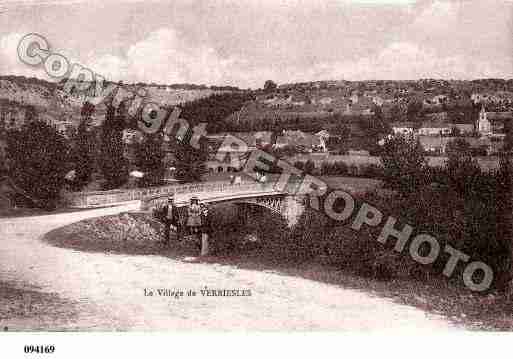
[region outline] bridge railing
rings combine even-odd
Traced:
[[[201,184],[200,186],[184,187],[176,188],[175,194],[187,194],[192,193],[200,195],[203,193],[227,193],[225,194],[233,193],[256,192],[260,192],[272,190],[273,184],[265,183],[267,184],[255,183],[235,184],[223,183],[221,184]],[[141,204],[140,209],[144,211],[166,202],[169,195],[169,193],[162,194],[156,194],[147,196],[141,199]],[[187,201],[178,201],[175,203],[179,206],[187,204]]]
[[[171,194],[181,194],[211,192],[229,192],[258,190],[262,190],[269,187],[269,184],[249,183],[245,183],[237,185],[233,185],[225,182],[207,182],[205,183],[194,183],[179,185],[172,185],[149,188],[142,188],[122,190],[99,191],[83,192],[75,192],[65,194],[65,200],[69,207],[84,208],[88,208],[106,206],[131,201],[141,200],[143,202],[153,199],[160,198],[165,198]]]

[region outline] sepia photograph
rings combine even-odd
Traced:
[[[513,331],[513,2],[504,0],[58,0],[0,0],[0,347],[22,334],[30,336],[13,349],[21,357],[59,355],[59,343],[33,339],[32,334],[66,334],[122,333],[133,342],[135,333],[174,334],[217,333],[299,333],[414,334],[470,335]]]

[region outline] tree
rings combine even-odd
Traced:
[[[267,80],[264,85],[264,91],[267,92],[272,92],[276,90],[277,89],[277,85],[274,81],[270,80]]]
[[[390,124],[385,120],[382,109],[378,106],[374,106],[373,110],[374,114],[373,119],[373,124],[372,128],[374,131],[376,136],[377,135],[386,135],[392,133],[392,130]]]
[[[127,163],[126,159],[124,158],[123,139],[122,140],[124,123],[125,120],[122,113],[116,115],[116,111],[112,104],[108,104],[107,109],[106,117],[102,126],[101,141],[101,146],[99,162],[99,166],[105,181],[105,189],[111,189],[118,188],[126,182],[128,174]]]
[[[470,144],[463,139],[459,138],[447,143],[446,152],[448,156],[445,169],[446,169],[448,185],[459,194],[466,198],[475,190],[475,186],[482,173],[478,163],[472,156],[472,150]]]
[[[33,201],[36,206],[49,209],[55,208],[58,201],[60,192],[65,183],[65,175],[68,168],[68,147],[65,138],[54,128],[41,121],[35,120],[25,124],[20,130],[13,130],[8,133],[7,140],[6,156],[9,163],[9,175],[16,185],[22,189]]]
[[[82,107],[81,112],[81,122],[78,127],[76,135],[74,137],[74,146],[71,157],[75,165],[75,176],[74,185],[76,189],[80,189],[89,182],[94,171],[95,157],[95,153],[94,149],[96,141],[94,135],[89,128],[89,124],[91,117],[95,110],[95,106],[88,102],[85,102]]]
[[[412,193],[418,192],[427,182],[428,165],[424,156],[424,152],[419,142],[412,138],[401,136],[397,136],[386,139],[381,152],[381,160],[383,164],[384,178],[385,184],[390,188],[398,191],[401,195],[406,196]]]
[[[349,139],[351,136],[351,128],[348,124],[340,122],[339,122],[332,128],[331,132],[334,138],[335,137],[341,141],[345,141]]]
[[[505,152],[509,152],[513,151],[513,125],[509,122],[511,121],[506,121],[504,128],[505,134],[503,151]]]
[[[416,100],[413,100],[409,102],[407,107],[406,114],[408,121],[416,121],[418,118],[423,106],[421,102]]]
[[[496,282],[498,289],[506,293],[510,298],[513,293],[513,288],[511,285],[511,280],[513,276],[513,186],[512,177],[513,173],[511,160],[507,156],[503,155],[500,157],[499,168],[497,175],[496,195],[495,199],[497,219],[497,229],[496,238],[501,240],[501,244],[505,247],[502,252],[501,265]]]
[[[403,118],[403,114],[401,109],[399,105],[398,104],[394,104],[390,109],[388,118],[389,117],[391,121],[399,121]]]
[[[313,175],[316,167],[315,168],[315,163],[311,160],[307,160],[305,164],[303,169],[306,174]]]
[[[24,117],[24,124],[27,124],[36,120],[37,118],[37,113],[34,106],[30,105],[26,106]]]
[[[205,162],[207,157],[205,151],[201,149],[197,149],[189,145],[185,142],[178,141],[174,147],[175,161],[174,166],[176,170],[176,178],[181,181],[188,182],[196,182],[201,181],[202,176],[206,173],[206,169]]]
[[[379,152],[379,147],[378,142],[386,135],[391,133],[392,131],[389,125],[384,121],[382,113],[380,108],[376,106],[375,111],[375,115],[371,117],[363,117],[359,118],[358,123],[360,127],[366,135],[364,141],[366,145],[364,146],[372,153]]]
[[[163,141],[161,133],[146,135],[142,142],[136,145],[136,164],[140,171],[144,173],[144,177],[140,180],[139,185],[143,187],[159,185],[163,180],[165,172],[165,165],[164,163],[165,153],[163,149]]]

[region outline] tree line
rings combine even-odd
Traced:
[[[28,196],[16,197],[14,201],[21,205],[55,208],[58,204],[62,190],[77,191],[87,189],[89,184],[97,182],[98,189],[107,190],[133,186],[144,187],[160,185],[164,183],[166,168],[175,167],[175,178],[180,181],[198,181],[206,170],[203,163],[207,154],[201,149],[195,149],[188,145],[187,136],[183,143],[170,141],[167,145],[167,152],[163,133],[149,134],[145,133],[140,141],[135,141],[130,148],[124,141],[123,134],[131,120],[126,103],[122,102],[116,107],[111,103],[107,104],[105,119],[99,127],[90,125],[96,110],[92,103],[87,102],[82,106],[80,123],[70,138],[66,138],[54,127],[38,119],[36,113],[28,111],[22,127],[5,130],[6,147],[4,171]],[[130,178],[129,172],[135,170],[141,172],[143,176]],[[166,162],[166,153],[170,153],[174,158]],[[127,155],[127,148],[132,151],[131,162]]]

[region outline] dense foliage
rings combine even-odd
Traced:
[[[244,92],[227,93],[217,94],[186,103],[181,106],[181,113],[180,117],[188,121],[193,126],[199,123],[207,123],[207,131],[210,133],[229,131],[233,129],[224,121],[228,116],[240,110],[246,102],[253,98],[250,93]]]
[[[174,145],[175,165],[174,163],[175,171],[175,178],[184,182],[200,182],[202,177],[206,172],[206,168],[205,164],[206,156],[206,152],[201,149],[197,149],[184,142],[177,141]]]
[[[428,164],[424,156],[424,152],[420,143],[413,138],[400,136],[394,136],[386,140],[381,150],[381,158],[383,166],[383,178],[387,186],[392,189],[397,191],[402,195],[408,195],[411,193],[416,193],[420,188],[426,184]]]
[[[87,102],[83,105],[81,112],[81,122],[78,127],[76,133],[73,137],[72,141],[74,144],[71,155],[75,171],[75,177],[73,183],[74,190],[79,190],[89,183],[95,168],[96,153],[95,148],[96,139],[93,131],[89,127],[89,122],[95,110],[94,106],[91,103]]]
[[[127,162],[124,156],[123,136],[123,132],[125,121],[126,111],[122,102],[117,110],[112,105],[108,105],[106,118],[102,126],[102,130],[100,148],[99,167],[105,181],[104,188],[109,189],[117,188],[124,184],[128,178],[128,171]]]
[[[33,201],[32,205],[49,208],[54,208],[59,200],[59,194],[65,183],[65,175],[68,169],[68,149],[65,138],[52,127],[38,120],[33,120],[25,125],[19,130],[13,130],[8,133],[6,155],[9,166],[9,175],[12,179]]]
[[[145,174],[140,180],[138,184],[139,187],[144,187],[160,185],[164,177],[165,171],[165,162],[164,164],[165,153],[163,149],[163,141],[161,133],[159,133],[152,135],[146,135],[141,143],[136,144],[136,164],[139,170]]]

